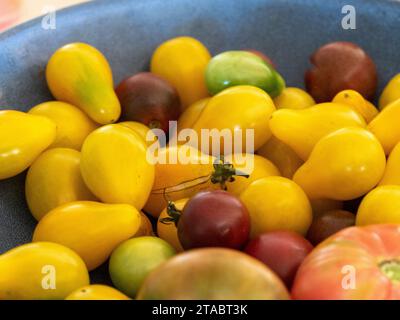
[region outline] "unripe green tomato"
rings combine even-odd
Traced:
[[[278,96],[285,87],[285,82],[278,72],[270,65],[258,56],[252,53],[245,51],[227,51],[213,57],[209,63],[206,70],[206,83],[210,94],[214,95],[227,88],[238,85],[252,85],[264,90],[272,97]]]
[[[156,268],[171,257],[176,253],[173,247],[165,241],[159,238],[146,236],[148,237],[139,237],[127,240],[118,246],[111,255],[109,263],[109,268],[110,276],[115,287],[132,298],[135,298],[136,294],[145,278]]]

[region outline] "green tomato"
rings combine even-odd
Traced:
[[[132,298],[135,298],[136,294],[147,275],[162,263],[170,258],[176,253],[173,247],[163,240],[156,237],[139,237],[125,241],[115,249],[111,256],[109,264],[109,270],[112,281],[116,288],[123,292]]]
[[[279,95],[285,87],[285,83],[282,77],[273,67],[258,56],[250,52],[244,51],[227,51],[213,57],[209,63],[206,70],[206,82],[209,93],[214,95],[227,88],[238,85],[252,85],[264,90],[273,98]]]
[[[284,80],[280,74],[276,72],[275,71],[276,77],[276,81],[275,88],[270,91],[269,93],[272,98],[274,98],[278,96],[282,93],[283,89],[285,89],[286,85]]]

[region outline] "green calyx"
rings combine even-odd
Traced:
[[[164,224],[169,224],[174,223],[176,227],[182,214],[182,210],[177,209],[174,203],[175,202],[169,201],[168,200],[167,211],[168,216],[164,218],[160,219],[160,222]]]
[[[214,163],[213,168],[214,166],[214,171],[211,175],[211,182],[214,184],[220,184],[222,190],[227,190],[226,182],[231,182],[235,181],[235,176],[242,176],[249,179],[249,175],[242,172],[234,168],[233,164],[225,162],[223,156],[222,156]]]
[[[222,190],[227,190],[226,182],[231,182],[235,181],[235,176],[241,176],[249,179],[249,175],[234,168],[233,164],[225,162],[222,155],[213,165],[214,169],[213,173],[209,176],[201,177],[192,181],[187,181],[181,184],[174,186],[174,190],[182,190],[198,185],[202,184],[209,180],[214,184],[219,184]],[[169,224],[173,223],[177,226],[180,218],[182,214],[182,210],[177,209],[175,203],[172,201],[168,201],[167,210],[167,217],[160,219],[160,222],[164,224]],[[166,189],[162,189],[162,193],[165,197],[166,193]],[[201,182],[197,180],[202,179]],[[190,186],[187,185],[191,182]]]
[[[394,260],[386,260],[380,263],[379,266],[382,273],[392,281],[396,283],[400,283],[400,260],[392,259]]]

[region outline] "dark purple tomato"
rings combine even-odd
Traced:
[[[322,102],[331,101],[338,92],[347,89],[352,89],[360,93],[367,99],[373,99],[377,85],[377,72],[375,64],[369,55],[361,48],[355,44],[350,42],[333,42],[325,45],[316,50],[310,58],[313,68],[307,71],[305,75],[305,82],[308,91],[317,102]]]
[[[276,69],[276,66],[274,62],[266,55],[262,52],[258,50],[250,49],[246,49],[244,50],[252,53],[260,57],[261,58],[275,69]]]
[[[181,106],[178,94],[174,87],[165,80],[149,72],[144,72],[137,74],[122,81],[116,89],[116,92],[121,104],[122,111],[121,116],[121,121],[135,121],[140,122],[152,128],[158,128],[164,130],[167,134],[169,125],[169,121],[177,121],[181,112]]]
[[[245,252],[250,255],[261,261],[276,273],[281,278],[288,288],[290,288],[292,284],[298,268],[307,255],[312,251],[313,247],[310,242],[297,233],[289,231],[275,231],[262,234],[250,241],[246,247]]]
[[[312,223],[308,231],[307,238],[310,242],[316,245],[318,244],[330,236],[347,227],[354,226],[355,222],[355,215],[349,211],[341,210],[331,210],[333,211],[328,211],[319,215],[314,218]]]
[[[183,209],[182,214],[178,223],[178,237],[184,249],[198,248],[203,247],[224,247],[236,249],[241,249],[248,239],[250,227],[250,220],[248,212],[243,203],[235,196],[225,191],[219,190],[203,191],[198,193],[188,201]]]

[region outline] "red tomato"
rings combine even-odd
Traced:
[[[290,288],[298,268],[307,255],[310,253],[313,247],[310,243],[300,235],[294,232],[288,231],[276,231],[262,234],[250,241],[245,250],[245,252],[259,260],[272,269],[284,282],[288,288]]]
[[[348,300],[352,299],[363,300],[400,300],[400,225],[372,225],[364,227],[350,227],[335,234],[323,242],[304,260],[297,273],[292,290],[292,299],[323,299]]]
[[[239,198],[223,190],[214,190],[210,191],[203,191],[198,193],[187,202],[184,208],[178,224],[178,235],[180,242],[185,250],[194,248],[207,247],[223,247],[239,249],[247,242],[249,236],[250,226],[250,218],[246,208]]]
[[[377,72],[375,63],[372,59],[362,48],[355,44],[350,42],[334,42],[324,45],[314,52],[310,58],[313,67],[305,73],[305,81],[307,90],[319,104],[321,102],[331,101],[336,94],[341,91],[347,89],[352,89],[358,92],[369,100],[373,98],[377,87]]]

